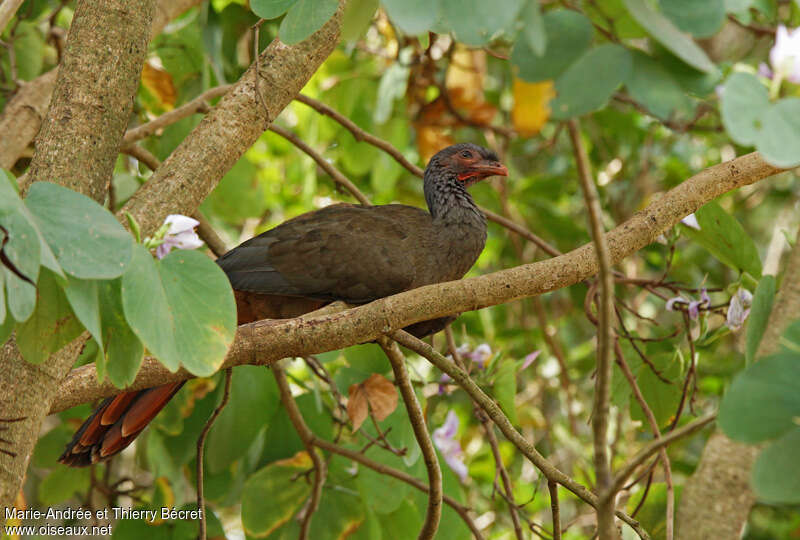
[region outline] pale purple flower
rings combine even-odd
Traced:
[[[752,303],[752,294],[746,289],[740,287],[731,299],[726,318],[726,325],[733,331],[739,330],[748,316],[750,311],[750,307]]]
[[[668,299],[665,308],[669,311],[677,311],[675,304],[678,303],[688,305],[687,312],[690,318],[694,320],[699,317],[700,308],[710,306],[711,302],[707,292],[704,287],[701,292],[701,296],[700,300],[690,300],[682,296],[678,296]]]
[[[444,424],[433,432],[433,442],[441,453],[448,465],[459,478],[463,481],[467,478],[468,471],[463,459],[463,453],[459,442],[456,438],[459,425],[459,419],[455,412],[451,410],[448,413]]]
[[[199,225],[198,220],[182,215],[175,214],[167,216],[165,220],[164,224],[169,225],[162,242],[156,249],[156,256],[160,259],[164,258],[173,248],[184,249],[195,249],[203,245],[203,243],[193,229]]]
[[[688,227],[696,230],[700,230],[701,228],[697,219],[694,213],[692,213],[681,219],[681,223],[682,223]]]
[[[786,79],[794,83],[800,83],[800,29],[795,29],[790,31],[783,25],[779,25],[777,31],[775,44],[770,51],[769,57],[771,66],[776,76]]]
[[[451,381],[452,383],[452,379],[447,373],[443,373],[438,382],[438,395],[442,395],[445,393],[446,387]]]
[[[773,79],[773,72],[765,62],[761,62],[758,67],[757,72],[759,76],[769,79]]]
[[[486,343],[482,343],[476,347],[473,351],[465,355],[468,358],[480,369],[483,369],[485,367],[486,363],[492,356],[492,351],[490,346]]]
[[[520,368],[520,370],[524,370],[530,366],[538,357],[541,354],[541,350],[536,350],[525,356],[523,363]]]

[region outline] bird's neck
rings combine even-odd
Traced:
[[[465,187],[456,178],[448,179],[440,177],[434,178],[432,173],[426,171],[424,181],[424,192],[429,211],[433,219],[434,225],[443,226],[455,225],[462,226],[471,226],[485,230],[486,222],[484,214],[480,211]]]

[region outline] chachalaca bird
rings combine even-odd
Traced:
[[[457,144],[440,151],[430,161],[424,173],[424,192],[429,212],[416,207],[398,204],[375,206],[337,204],[298,216],[243,243],[219,258],[217,262],[226,273],[234,290],[239,324],[265,319],[297,317],[338,299],[358,305],[424,285],[461,278],[472,266],[484,248],[486,237],[486,220],[467,191],[467,187],[489,176],[508,174],[493,152],[473,144]],[[125,392],[105,400],[75,434],[58,461],[71,466],[85,466],[108,459],[129,445],[181,387],[182,381],[140,391]],[[451,318],[420,322],[405,329],[420,337],[441,330]]]

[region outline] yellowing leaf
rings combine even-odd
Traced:
[[[350,385],[347,408],[348,415],[353,424],[353,431],[357,430],[367,417],[368,407],[377,421],[381,421],[390,415],[397,407],[398,395],[395,387],[390,381],[380,374],[373,374],[362,383]]]
[[[174,108],[177,93],[170,73],[148,61],[144,64],[142,72],[142,83],[151,94],[156,97],[164,109],[169,110]]]
[[[549,80],[531,84],[515,77],[513,87],[514,105],[512,111],[512,120],[515,130],[524,136],[531,136],[539,132],[549,118],[551,113],[549,103],[555,96],[555,92],[553,82]]]
[[[453,139],[445,133],[445,129],[434,125],[421,125],[417,124],[417,143],[420,156],[425,163],[436,153],[440,150],[455,143]]]

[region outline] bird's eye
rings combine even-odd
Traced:
[[[467,158],[467,159],[472,157],[472,153],[470,151],[466,150],[464,152],[463,150],[460,157]]]

